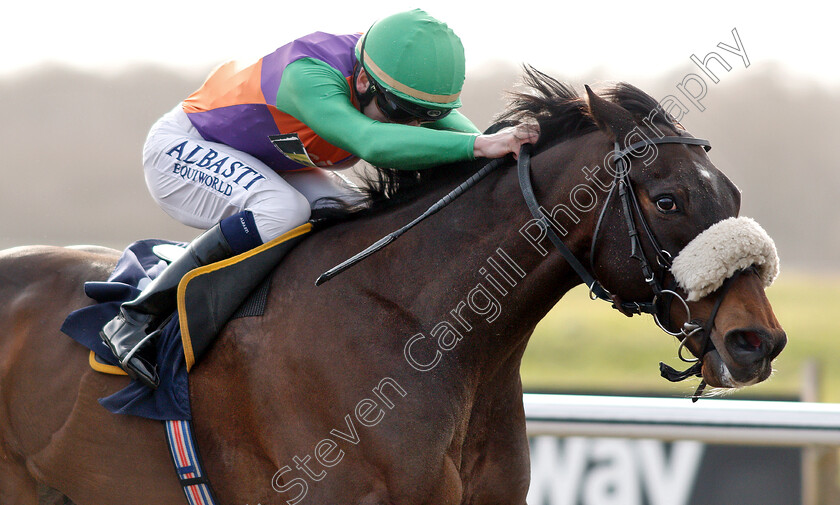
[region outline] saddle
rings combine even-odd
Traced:
[[[286,254],[313,231],[313,223],[307,223],[271,241],[244,253],[191,271],[179,283],[177,294],[177,310],[164,325],[157,343],[157,361],[162,382],[157,392],[133,382],[123,390],[99,401],[110,411],[162,420],[190,418],[187,374],[206,351],[227,322],[237,318],[263,315],[270,284],[270,274]],[[111,352],[98,336],[99,329],[117,313],[121,304],[136,297],[145,285],[182,251],[185,244],[152,239],[135,242],[124,251],[107,282],[86,282],[84,292],[98,303],[72,312],[65,320],[61,330],[90,350],[89,363],[94,370],[108,374],[125,375]],[[241,304],[229,301],[245,299]]]

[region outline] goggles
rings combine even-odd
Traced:
[[[398,123],[406,123],[416,120],[423,122],[437,121],[448,115],[452,109],[427,108],[400,98],[389,92],[375,81],[369,71],[367,76],[371,82],[377,106],[384,115],[391,121]]]

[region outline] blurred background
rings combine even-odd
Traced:
[[[26,244],[99,244],[121,249],[138,238],[192,239],[198,232],[180,225],[160,211],[147,194],[140,161],[143,139],[153,122],[199,86],[212,66],[231,58],[258,58],[290,40],[316,30],[339,33],[365,31],[375,19],[418,5],[449,24],[463,40],[469,64],[462,111],[483,129],[504,106],[504,92],[515,87],[523,62],[577,86],[623,80],[635,84],[658,99],[674,94],[690,108],[681,121],[689,131],[712,142],[711,158],[743,191],[742,214],[756,218],[776,240],[782,260],[782,275],[768,293],[789,336],[789,345],[777,362],[778,374],[766,383],[735,395],[800,396],[803,364],[813,360],[820,376],[819,399],[840,402],[840,339],[833,319],[840,301],[840,206],[840,173],[836,151],[840,105],[840,66],[836,64],[837,37],[833,19],[818,3],[798,2],[776,10],[757,2],[541,2],[476,4],[434,0],[419,3],[399,1],[354,3],[340,2],[172,2],[156,0],[130,4],[84,0],[77,2],[18,2],[5,7],[0,36],[0,147],[2,182],[0,248]],[[657,330],[649,319],[625,319],[602,304],[590,303],[582,289],[569,294],[539,327],[524,361],[523,378],[526,389],[623,393],[690,394],[693,384],[672,385],[659,378],[657,364],[662,359],[676,366],[675,341]],[[677,85],[692,72],[707,84],[702,113],[679,93]],[[709,64],[719,80],[716,84],[691,61],[692,54],[701,59],[714,50],[732,67]],[[736,29],[750,63],[717,45],[737,46],[731,30]]]

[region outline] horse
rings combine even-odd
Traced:
[[[566,258],[555,251],[524,203],[512,158],[504,164],[401,238],[324,285],[314,286],[317,275],[413,218],[482,166],[480,160],[412,172],[380,170],[370,183],[370,205],[352,211],[296,246],[274,271],[264,316],[232,320],[200,363],[189,374],[195,432],[207,472],[221,504],[350,503],[367,504],[524,504],[531,474],[519,367],[529,339],[539,321],[581,278]],[[736,388],[766,379],[787,339],[764,292],[766,282],[750,264],[695,301],[675,281],[662,252],[675,256],[713,224],[739,215],[740,190],[715,167],[701,145],[686,142],[660,144],[645,165],[635,156],[626,175],[640,210],[630,216],[612,190],[606,164],[625,143],[628,129],[689,139],[693,138],[643,91],[624,83],[581,96],[572,88],[529,67],[524,77],[530,89],[515,96],[498,124],[536,120],[542,132],[530,159],[531,183],[552,230],[624,313],[656,297],[639,260],[643,258],[669,295],[654,303],[656,320],[679,336],[683,348],[698,358],[695,370],[713,388]],[[91,303],[82,292],[83,282],[108,278],[119,253],[101,248],[32,246],[0,251],[0,503],[9,504],[57,503],[98,504],[183,503],[184,495],[172,467],[160,422],[108,413],[96,400],[126,386],[128,378],[97,373],[88,366],[88,351],[58,331],[66,314]],[[628,222],[640,231],[640,241],[628,240]]]

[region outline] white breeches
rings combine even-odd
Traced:
[[[148,135],[143,152],[143,163],[146,182],[152,196],[165,212],[183,224],[202,229],[208,229],[224,218],[244,210],[252,211],[262,242],[267,242],[304,223],[309,219],[312,206],[320,197],[334,197],[356,202],[361,196],[351,183],[333,172],[317,169],[283,173],[279,174],[252,156],[223,144],[206,141],[201,137],[179,105],[156,122]]]

